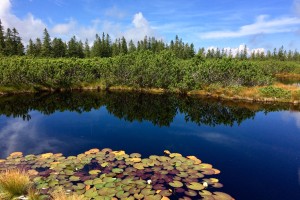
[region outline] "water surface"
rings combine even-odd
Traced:
[[[75,92],[73,93],[64,93],[25,95],[5,96],[0,98],[0,158],[4,158],[14,151],[21,151],[25,154],[38,154],[48,152],[61,152],[65,155],[76,155],[92,148],[103,148],[107,147],[117,150],[123,149],[128,153],[139,152],[145,157],[155,154],[160,156],[165,149],[185,155],[195,155],[204,162],[213,164],[215,168],[220,169],[221,173],[218,177],[224,185],[223,191],[238,199],[281,199],[300,199],[300,116],[299,107],[290,105],[236,103],[172,95],[159,95],[124,93],[87,92]]]

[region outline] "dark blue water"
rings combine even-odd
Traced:
[[[128,153],[138,152],[145,156],[156,154],[161,156],[165,149],[185,155],[195,155],[204,162],[210,163],[222,172],[217,176],[224,185],[223,191],[238,199],[247,200],[259,199],[268,200],[300,199],[300,116],[299,107],[287,105],[230,103],[206,99],[193,98],[170,95],[158,95],[123,93],[109,93],[86,92],[82,93],[73,93],[7,96],[0,98],[0,158],[4,158],[12,152],[21,151],[27,154],[38,154],[48,152],[61,152],[65,155],[76,155],[92,148],[101,148],[108,147],[114,150],[124,150]]]

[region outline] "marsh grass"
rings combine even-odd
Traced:
[[[50,195],[52,198],[50,199],[57,200],[86,200],[86,199],[83,195],[79,195],[75,193],[71,194],[67,194],[65,190],[61,187],[51,192]]]
[[[31,183],[29,176],[23,171],[18,170],[14,169],[15,170],[9,170],[0,173],[0,199],[12,199],[13,197],[17,197],[23,195],[25,195],[32,184]]]

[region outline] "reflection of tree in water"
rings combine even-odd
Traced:
[[[199,124],[214,126],[220,124],[228,125],[232,126],[235,123],[239,124],[246,119],[253,118],[258,111],[262,111],[266,112],[278,110],[299,110],[299,107],[293,107],[287,104],[278,105],[272,104],[256,104],[229,102],[225,102],[208,99],[204,99],[189,97],[181,97],[176,95],[166,94],[157,95],[140,93],[116,92],[66,92],[62,93],[42,94],[33,94],[6,96],[0,97],[0,114],[12,117],[21,117],[25,120],[30,120],[32,116],[28,115],[30,111],[36,110],[47,116],[55,112],[71,111],[80,113],[89,111],[105,106],[108,112],[119,118],[129,121],[149,121],[155,125],[162,126],[169,126],[173,121],[178,111],[184,114],[186,121],[190,121]]]

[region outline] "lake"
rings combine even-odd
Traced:
[[[237,199],[247,200],[260,199],[300,199],[300,107],[287,104],[261,104],[219,101],[211,99],[199,98],[168,94],[157,95],[138,93],[114,92],[74,92],[70,93],[36,94],[17,95],[0,97],[0,158],[5,158],[12,152],[21,151],[25,154],[38,154],[48,152],[56,153],[60,152],[67,156],[79,154],[92,148],[103,148],[108,147],[114,150],[124,150],[128,153],[140,152],[144,158],[153,155],[162,155],[164,150],[180,153],[185,156],[192,155],[196,156],[206,163],[210,163],[222,172],[217,177],[224,186],[221,191],[225,192]]]

